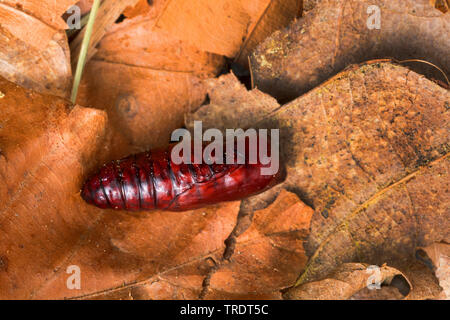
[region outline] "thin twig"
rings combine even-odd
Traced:
[[[94,24],[98,9],[100,4],[100,0],[94,0],[94,2],[90,13],[88,22],[86,27],[86,31],[84,36],[77,65],[76,72],[74,78],[73,86],[72,90],[71,99],[72,103],[75,103],[77,97],[78,89],[81,79],[83,70],[85,65],[86,57],[88,50]]]

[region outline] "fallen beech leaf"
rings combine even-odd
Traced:
[[[365,1],[321,0],[312,11],[283,31],[278,31],[261,43],[251,56],[251,65],[255,84],[259,89],[272,95],[280,101],[289,101],[308,91],[351,64],[382,57],[392,57],[399,60],[410,59],[422,59],[434,64],[442,69],[444,73],[450,74],[450,41],[444,41],[450,37],[450,15],[442,13],[431,6],[428,0],[391,1],[387,0]],[[440,72],[427,64],[412,61],[409,66],[422,73],[430,74],[433,78],[445,80]],[[380,29],[368,29],[368,23],[376,18],[374,10],[367,14],[368,6],[377,6],[380,10]]]
[[[256,89],[249,91],[239,81],[233,73],[229,73],[218,78],[206,80],[207,91],[210,103],[203,106],[193,113],[187,113],[185,117],[185,124],[188,129],[193,130],[194,120],[201,120],[203,128],[217,128],[223,130],[230,128],[247,128],[260,120],[279,107],[278,102],[272,97]]]
[[[348,299],[350,300],[401,300],[406,298],[404,296],[395,285],[383,285],[380,289],[374,290],[369,289],[365,288],[356,293]],[[398,281],[406,282],[405,278],[394,278],[397,279],[402,279]]]
[[[244,66],[248,67],[249,55],[256,47],[262,41],[275,31],[284,27],[296,17],[301,16],[302,6],[302,1],[296,0],[271,0],[266,7],[256,22],[252,23],[248,30],[247,35],[244,42],[241,46],[240,50],[235,59],[239,63]],[[252,2],[246,2],[250,4]]]
[[[38,19],[54,29],[59,30],[63,30],[67,28],[67,25],[62,18],[62,15],[73,5],[77,3],[77,0],[60,0],[56,1],[52,0],[1,0],[0,6],[4,5],[3,4],[22,11]]]
[[[168,145],[172,131],[182,126],[185,113],[198,107],[204,100],[206,92],[201,79],[215,75],[223,63],[223,57],[203,52],[172,37],[166,31],[153,27],[158,10],[162,10],[164,1],[154,1],[153,9],[147,14],[128,19],[111,27],[98,45],[96,54],[86,66],[79,93],[78,103],[104,109],[108,112],[110,120],[110,131],[114,135],[111,139],[113,152],[117,156],[123,156],[128,153]],[[119,138],[123,143],[116,143]]]
[[[247,65],[247,55],[254,47],[260,41],[277,29],[283,27],[298,14],[301,2],[297,0],[290,0],[286,1],[272,0],[244,1],[240,0],[230,1],[222,0],[212,1],[204,0],[192,2],[188,2],[181,0],[170,0],[158,19],[157,25],[170,32],[173,36],[197,47],[201,50],[231,57],[235,57],[243,64]]]
[[[334,270],[331,274],[327,275],[325,279],[313,282],[306,283],[291,289],[282,296],[286,299],[303,300],[341,300],[354,299],[358,296],[357,300],[363,298],[360,294],[361,291],[370,298],[381,294],[381,290],[386,296],[386,286],[392,290],[387,291],[389,299],[403,299],[409,292],[412,287],[413,287],[404,274],[398,270],[394,268],[386,266],[382,266],[377,269],[371,269],[368,264],[356,263],[345,263]],[[400,292],[394,286],[390,286],[393,280],[399,278],[406,282],[410,289],[404,295]],[[368,289],[368,284],[377,285],[384,285],[378,289],[374,287],[372,290]]]
[[[134,291],[149,295],[153,298],[196,298],[201,292],[203,279],[211,268],[211,262],[223,254],[225,246],[224,242],[234,227],[239,208],[239,202],[229,202],[194,211],[180,213],[155,211],[150,214],[142,213],[130,214],[108,210],[101,210],[87,205],[79,195],[80,186],[85,178],[94,167],[98,166],[102,156],[97,154],[106,127],[106,117],[103,111],[72,106],[63,100],[29,91],[1,79],[0,86],[2,90],[0,126],[0,175],[5,179],[0,188],[0,222],[2,229],[0,236],[0,268],[1,298],[32,298],[36,299],[63,298],[97,298],[135,287]],[[67,271],[70,266],[77,266],[81,273],[81,289],[71,290],[66,283],[71,275]]]
[[[239,209],[239,202],[227,202],[215,206],[184,212],[170,212],[154,211],[150,213],[139,213],[132,215],[123,212],[97,210],[97,223],[80,240],[79,244],[68,253],[61,266],[35,296],[37,298],[61,298],[94,299],[125,298],[131,295],[135,299],[197,299],[201,291],[203,280],[216,260],[220,257],[225,249],[224,241],[233,229]],[[67,276],[66,270],[69,265],[79,265],[82,276],[82,285],[80,290],[69,290],[66,285]]]
[[[232,252],[228,253],[229,257],[219,262],[208,279],[208,285],[205,289],[203,298],[211,299],[280,299],[280,290],[291,285],[305,265],[307,260],[303,244],[309,233],[309,225],[313,210],[301,202],[296,195],[283,190],[272,205],[267,208],[255,212],[249,228],[239,235],[231,242]]]
[[[387,63],[373,63],[344,71],[305,95],[282,107],[259,125],[278,127],[282,135],[281,147],[287,167],[286,187],[297,191],[316,210],[312,222],[312,229],[307,248],[311,258],[305,273],[301,277],[299,284],[316,279],[344,262],[359,261],[380,265],[385,262],[395,267],[413,257],[416,247],[450,239],[448,186],[449,114],[450,92],[430,81],[405,68]]]
[[[82,297],[92,299],[195,299],[199,298],[214,299],[280,299],[280,289],[289,285],[296,277],[302,265],[306,264],[306,257],[302,248],[302,242],[307,236],[312,210],[299,201],[295,195],[284,191],[275,202],[269,208],[255,212],[249,228],[232,241],[221,238],[227,233],[219,233],[218,239],[212,243],[217,247],[199,259],[190,257],[190,262],[162,271],[148,279],[96,294]],[[228,207],[226,212],[219,209],[216,214],[215,219],[223,218],[230,222],[223,230],[230,233],[233,221],[223,216],[232,217]],[[191,246],[198,247],[204,247],[206,239],[201,238]],[[223,222],[211,221],[215,234],[217,233],[217,226],[222,226]],[[138,252],[148,252],[154,250],[162,245],[155,244],[155,249],[142,249]],[[237,206],[233,205],[232,215],[235,219]],[[156,234],[154,240],[166,237]],[[185,226],[190,225],[188,217]],[[186,233],[182,229],[178,234]],[[205,237],[212,234],[205,233]],[[164,250],[163,254],[170,254]],[[226,248],[224,242],[228,244]],[[228,284],[230,280],[232,285]]]
[[[53,1],[0,1],[0,14],[1,18],[0,33],[0,76],[28,88],[63,97],[68,97],[71,80],[71,72],[67,39],[64,29],[66,25],[60,17],[67,8],[76,1],[67,1],[57,2]]]
[[[29,298],[34,297],[34,292],[48,280],[60,266],[63,257],[69,255],[71,248],[76,247],[81,235],[94,225],[96,218],[93,210],[85,205],[79,195],[79,191],[85,172],[96,166],[93,155],[101,141],[106,123],[106,115],[101,111],[77,106],[73,107],[67,102],[58,98],[28,91],[0,78],[0,87],[3,94],[0,100],[0,174],[2,181],[0,188],[0,223],[2,232],[0,234],[0,269],[0,299]]]
[[[103,37],[98,47],[94,60],[139,67],[162,71],[184,73],[190,73],[204,77],[209,77],[214,75],[219,69],[224,60],[219,56],[200,51],[194,47],[187,45],[172,37],[168,33],[154,27],[154,22],[151,18],[157,16],[155,11],[159,8],[155,4],[152,11],[144,17],[139,16],[133,19],[125,19],[122,23],[111,26],[108,33]]]
[[[340,73],[322,85],[288,104],[266,114],[266,119],[253,125],[262,128],[279,128],[281,137],[280,147],[283,161],[287,168],[287,178],[283,186],[299,194],[304,201],[316,210],[312,222],[312,229],[307,245],[307,251],[311,258],[307,267],[298,284],[316,280],[345,262],[360,261],[381,265],[386,262],[394,267],[403,265],[411,260],[417,247],[449,239],[449,197],[445,191],[448,187],[448,159],[449,133],[447,129],[449,120],[448,107],[450,103],[449,92],[436,84],[405,68],[388,63],[373,62],[362,66],[357,66]],[[203,114],[209,123],[213,123],[213,113],[209,114],[206,105],[196,116],[196,120],[201,120]],[[224,103],[223,108],[229,108],[230,95]],[[243,117],[236,108],[234,118]],[[219,115],[217,120],[220,124],[223,113],[215,111]],[[230,92],[225,86],[224,94]]]
[[[439,283],[432,271],[424,264],[420,262],[416,262],[401,270],[404,271],[403,272],[410,281],[413,289],[411,291],[405,299],[408,300],[432,300],[439,299],[443,292],[442,288],[439,285]]]
[[[390,286],[374,293],[361,288],[363,276],[341,278],[351,287],[336,283],[332,286],[350,299],[404,297],[404,287],[392,285],[399,279],[411,289],[406,299],[434,299],[443,294],[435,275],[445,281],[435,264],[429,269],[423,264],[411,262],[418,247],[450,239],[448,183],[449,92],[406,68],[388,63],[373,63],[347,70],[282,108],[273,98],[257,90],[247,91],[232,74],[204,83],[203,79],[214,76],[223,62],[223,57],[198,49],[197,43],[179,40],[173,30],[180,32],[180,20],[176,27],[154,23],[179,14],[171,6],[179,1],[157,1],[137,15],[144,2],[130,1],[138,4],[125,10],[130,16],[112,25],[113,19],[125,6],[108,16],[106,36],[100,31],[95,43],[102,38],[94,57],[87,66],[80,101],[107,111],[110,120],[107,125],[105,112],[72,105],[63,100],[23,89],[0,78],[0,175],[5,182],[0,187],[0,298],[141,299],[281,299],[281,290],[293,285],[298,275],[304,272],[293,291],[306,287],[316,291],[324,286],[320,279],[348,261],[362,261],[374,264],[388,263],[405,274],[400,277],[393,271],[384,278]],[[130,213],[102,210],[89,206],[80,199],[79,188],[92,169],[107,159],[142,149],[166,144],[171,131],[181,125],[186,112],[194,111],[204,100],[208,89],[211,103],[185,118],[189,124],[195,119],[207,119],[207,126],[280,128],[282,133],[281,152],[289,173],[286,182],[264,193],[241,202],[229,202],[181,213],[155,211]],[[241,28],[246,14],[247,26],[230,34],[230,48],[221,40],[208,44],[226,50],[237,49],[241,59],[257,39],[278,23],[274,17],[285,10],[281,2],[262,0],[251,4],[247,2],[208,3],[209,8],[224,5],[235,13]],[[16,39],[32,41],[29,32],[13,21],[25,13],[2,3],[0,7],[10,16],[0,28],[0,43]],[[26,26],[39,27],[37,46],[42,51],[54,40],[54,28],[30,16]],[[34,83],[14,69],[22,61],[7,61],[7,69],[16,81],[58,93],[47,81]],[[81,271],[81,288],[70,288],[70,270],[73,266]],[[206,26],[200,18],[193,27],[208,28],[214,38],[217,28]],[[280,56],[284,53],[274,41],[271,54]],[[237,37],[243,29],[246,36],[236,48]],[[428,5],[419,7],[418,16],[430,9]],[[28,52],[28,47],[18,42],[19,51]],[[301,202],[299,197],[315,208],[315,212]],[[8,60],[17,53],[5,51]]]
[[[139,15],[147,15],[151,12],[154,5],[153,1],[145,0],[139,0],[134,6],[130,6],[124,10],[123,15],[127,18],[132,18]]]
[[[425,248],[419,248],[418,253],[424,254],[428,259],[430,266],[434,272],[436,277],[439,281],[439,283],[443,290],[441,294],[440,299],[450,299],[450,245],[445,243],[435,243]],[[425,258],[422,257],[421,260]]]
[[[109,299],[120,300],[151,300],[155,299],[162,300],[190,300],[197,299],[201,293],[204,278],[206,277],[210,269],[214,267],[215,260],[220,258],[220,253],[214,253],[209,256],[199,260],[194,260],[185,265],[181,265],[156,274],[148,280],[129,285],[123,286],[95,294],[83,297],[80,299],[101,300]]]

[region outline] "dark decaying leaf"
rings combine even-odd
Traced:
[[[448,75],[450,63],[450,15],[442,13],[431,5],[429,0],[409,0],[401,1],[379,0],[353,0],[349,1],[337,0],[322,0],[303,18],[291,24],[288,28],[274,33],[258,46],[251,57],[251,63],[255,84],[259,89],[272,95],[281,101],[289,101],[308,91],[351,64],[379,58],[391,57],[399,60],[412,59],[426,60],[440,68]],[[420,62],[412,62],[407,64],[415,70],[445,82],[442,73],[428,64]],[[380,28],[372,28],[375,18],[377,7],[380,11]],[[376,9],[367,9],[371,6],[376,6]]]
[[[288,104],[266,114],[266,119],[257,123],[255,127],[280,129],[281,139],[280,143],[282,156],[287,169],[287,178],[283,187],[295,192],[315,209],[307,249],[310,261],[298,284],[320,279],[342,263],[356,261],[380,265],[384,263],[400,269],[413,260],[416,248],[440,241],[449,241],[449,224],[450,218],[448,185],[449,113],[450,95],[448,91],[420,75],[403,67],[389,63],[374,62],[351,68],[335,76],[325,83]],[[213,115],[209,114],[206,106],[195,115],[195,119],[201,120],[203,114],[208,122],[213,122]],[[233,118],[237,123],[241,116],[237,110]]]
[[[288,176],[285,184],[303,196],[315,209],[311,236],[308,242],[308,252],[311,256],[309,264],[299,283],[311,280],[344,262],[359,261],[374,264],[387,263],[394,267],[413,257],[415,248],[443,240],[448,241],[450,236],[449,219],[450,212],[448,187],[449,113],[450,93],[432,82],[405,68],[387,63],[374,63],[342,72],[314,90],[279,109],[265,124],[281,127],[282,147],[286,161]]]

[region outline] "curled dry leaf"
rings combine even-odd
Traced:
[[[60,16],[76,1],[67,0],[63,1],[25,1],[18,0],[14,1],[0,1],[0,8],[1,23],[0,28],[0,76],[27,88],[33,89],[38,91],[63,97],[68,97],[72,77],[69,58],[70,54],[65,31],[66,25]]]
[[[437,299],[444,293],[432,271],[424,264],[420,262],[414,261],[398,269],[384,265],[380,266],[357,263],[345,263],[337,268],[323,279],[316,281],[304,283],[296,287],[291,288],[282,296],[286,299],[297,299],[301,300],[310,299],[341,300],[347,299],[354,300],[416,300]]]
[[[417,261],[401,269],[411,283],[413,290],[407,295],[406,300],[434,300],[439,299],[442,295],[443,291],[435,275],[431,269],[421,262],[417,262]]]
[[[388,266],[375,267],[372,269],[369,264],[355,263],[345,263],[337,268],[323,280],[306,283],[291,289],[282,296],[286,299],[303,300],[336,300],[359,299],[402,299],[409,294],[412,286],[407,277],[398,270]],[[395,285],[399,281],[402,285],[400,292]]]
[[[436,277],[439,281],[439,284],[443,289],[439,299],[450,299],[450,245],[446,243],[435,243],[425,248],[420,248],[417,253],[417,256],[427,264],[433,271]]]
[[[301,7],[301,1],[297,0],[282,1],[278,0],[265,0],[249,1],[237,0],[231,1],[223,0],[211,1],[205,0],[190,2],[179,0],[168,1],[164,10],[158,19],[157,25],[168,31],[175,37],[193,45],[201,50],[214,53],[232,58],[236,56],[237,62],[247,65],[247,55],[257,44],[274,31],[286,25],[297,16]]]
[[[444,14],[430,5],[429,0],[419,0],[396,1],[384,0],[368,1],[321,0],[314,9],[303,18],[291,24],[289,28],[276,32],[257,47],[251,57],[251,63],[255,84],[259,89],[272,95],[281,101],[288,101],[313,88],[352,63],[357,63],[382,57],[392,57],[399,60],[412,59],[420,59],[432,63],[442,69],[445,74],[450,74],[450,40],[450,15]],[[410,67],[433,78],[445,81],[441,72],[426,63],[410,62]],[[377,18],[376,11],[368,11],[369,6],[376,6],[380,11],[380,28],[369,28]]]
[[[116,158],[129,153],[155,147],[161,147],[169,143],[171,132],[183,124],[184,113],[199,106],[205,98],[205,90],[201,80],[217,73],[224,60],[219,56],[200,51],[194,47],[186,44],[171,36],[164,30],[154,27],[155,18],[163,7],[164,1],[154,1],[150,11],[145,15],[141,15],[114,25],[110,28],[97,47],[97,53],[86,66],[80,89],[78,100],[80,104],[92,106],[106,110],[110,119],[111,143]]]
[[[295,280],[306,264],[307,259],[303,245],[309,233],[310,222],[313,210],[300,201],[295,194],[283,190],[272,205],[266,208],[254,212],[249,228],[230,241],[231,252],[226,252],[225,258],[220,261],[212,271],[209,277],[202,297],[206,299],[281,299],[280,290],[290,286]]]

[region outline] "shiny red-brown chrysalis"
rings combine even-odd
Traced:
[[[192,209],[224,201],[238,200],[264,191],[280,182],[283,178],[283,171],[279,170],[273,175],[263,175],[260,169],[270,167],[271,163],[263,164],[259,160],[254,164],[249,163],[248,153],[245,155],[245,164],[224,164],[215,164],[193,164],[175,164],[170,157],[173,145],[167,149],[151,151],[130,156],[120,160],[108,163],[86,181],[80,193],[85,201],[100,208],[108,208],[135,211],[157,209],[161,210],[180,211]]]

